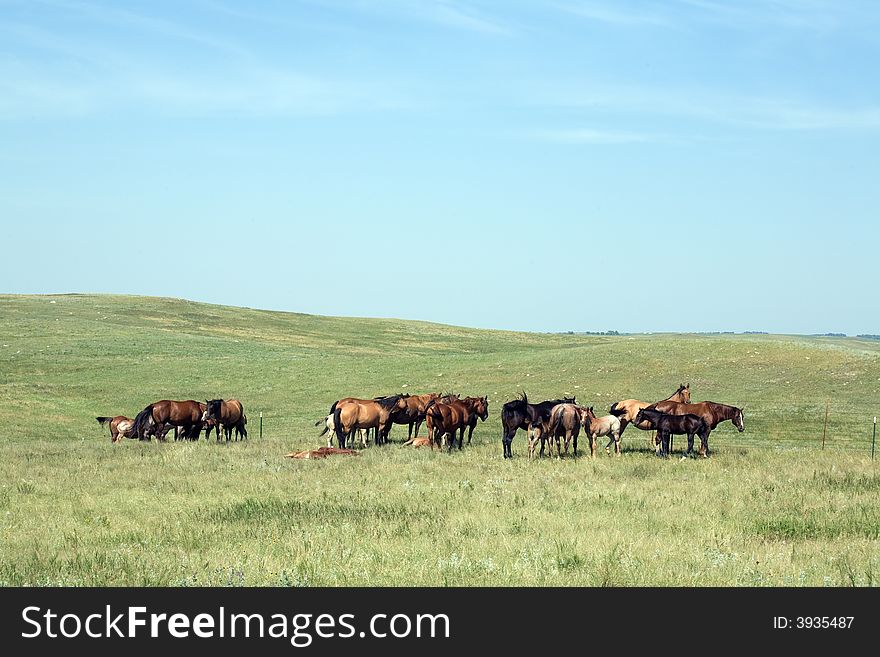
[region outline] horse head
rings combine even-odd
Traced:
[[[687,383],[682,383],[679,387],[676,392],[672,397],[673,398],[677,397],[680,401],[680,403],[685,403],[687,404],[691,402],[690,392],[689,387],[689,382]]]
[[[219,421],[221,418],[222,411],[221,407],[223,399],[215,399],[213,400],[206,400],[206,406],[201,418],[204,423],[210,420]]]
[[[481,420],[485,422],[488,417],[488,399],[486,395],[477,399],[476,406],[476,411]]]
[[[744,432],[744,416],[743,409],[739,408],[736,408],[736,413],[733,419],[733,424],[740,432]]]
[[[587,431],[589,431],[592,422],[597,419],[592,406],[588,408],[577,406],[579,418],[582,426],[586,428]]]

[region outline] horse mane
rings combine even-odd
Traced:
[[[374,399],[379,405],[386,409],[390,409],[394,407],[399,400],[401,399],[401,395],[392,395],[388,396]]]

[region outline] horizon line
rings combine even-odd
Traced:
[[[32,293],[0,292],[0,297],[58,297],[69,296],[92,297],[128,297],[138,299],[151,299],[177,301],[213,306],[268,312],[340,319],[359,319],[385,321],[417,322],[463,329],[547,335],[584,335],[616,337],[655,335],[756,335],[810,337],[862,338],[880,340],[880,334],[861,333],[851,334],[844,332],[816,332],[810,333],[788,332],[774,332],[754,329],[741,331],[723,330],[657,330],[621,331],[610,329],[604,331],[564,329],[558,330],[535,330],[500,328],[495,327],[487,328],[430,320],[390,316],[340,315],[331,315],[273,308],[266,308],[198,300],[182,297],[125,293],[97,292],[72,292]]]

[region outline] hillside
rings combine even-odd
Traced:
[[[0,297],[0,515],[2,522],[0,584],[679,584],[871,584],[879,575],[877,478],[870,457],[870,418],[880,411],[880,342],[847,338],[752,335],[548,335],[478,330],[407,321],[320,317],[139,297],[62,295]],[[533,400],[572,394],[601,413],[621,398],[660,399],[687,380],[695,397],[745,406],[746,432],[741,434],[725,422],[710,437],[714,458],[686,462],[657,460],[646,448],[646,434],[628,428],[622,458],[527,461],[523,433],[514,440],[514,461],[501,460],[499,406],[524,388]],[[369,448],[357,459],[292,463],[283,453],[320,444],[314,424],[341,397],[430,390],[489,395],[490,415],[463,453],[450,455],[400,448]],[[250,419],[251,440],[242,444],[111,442],[95,415],[134,414],[156,398],[241,399]],[[830,408],[827,449],[820,451],[826,400]],[[259,412],[264,414],[264,436],[259,438]]]

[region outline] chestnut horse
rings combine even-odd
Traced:
[[[233,428],[236,433],[236,440],[248,438],[246,427],[247,419],[240,401],[233,399],[227,400],[215,399],[206,401],[206,407],[203,420],[207,422],[213,421],[216,434],[216,440],[220,441],[220,429],[222,424],[226,442],[231,440]],[[210,427],[205,438],[210,438]]]
[[[707,401],[695,403],[681,403],[665,400],[647,407],[663,413],[674,415],[683,415],[692,414],[701,418],[705,421],[707,428],[705,435],[701,437],[700,455],[705,457],[709,456],[708,439],[709,433],[716,428],[719,423],[730,420],[740,432],[744,432],[744,419],[743,410],[738,407]]]
[[[158,439],[164,441],[166,434],[171,427],[179,427],[185,437],[202,430],[204,409],[199,402],[192,400],[181,401],[167,400],[162,400],[146,406],[135,418],[131,433],[140,440],[149,440],[152,435],[156,435]]]
[[[531,424],[540,420],[544,422],[548,420],[554,406],[563,403],[575,403],[575,398],[566,398],[541,402],[537,404],[529,404],[526,392],[522,392],[519,398],[503,404],[501,413],[503,453],[503,458],[512,458],[511,443],[518,429],[523,429],[528,432]]]
[[[395,395],[370,400],[347,398],[334,403],[331,410],[338,443],[340,448],[345,447],[347,437],[357,429],[375,429],[375,445],[386,442],[394,417],[405,409],[406,403],[402,395]]]
[[[134,419],[124,416],[117,416],[111,417],[101,416],[96,418],[97,422],[102,425],[109,423],[110,434],[112,443],[121,442],[122,437],[133,438],[134,434],[132,430],[134,423]]]
[[[630,423],[634,423],[636,427],[642,430],[649,430],[652,428],[646,423],[638,423],[634,421],[638,411],[651,405],[650,403],[632,399],[628,399],[617,402],[610,407],[610,413],[620,418],[621,425],[620,434],[622,435],[626,428]],[[677,391],[663,401],[672,401],[686,403],[690,403],[690,396],[689,383],[680,385]]]
[[[432,440],[432,449],[435,442],[442,448],[444,439],[448,436],[448,448],[450,452],[455,444],[455,433],[461,434],[458,441],[459,450],[463,448],[463,437],[465,428],[469,425],[472,415],[475,415],[473,397],[466,400],[459,399],[457,395],[446,395],[439,400],[430,402],[426,408],[426,424],[429,436]]]

